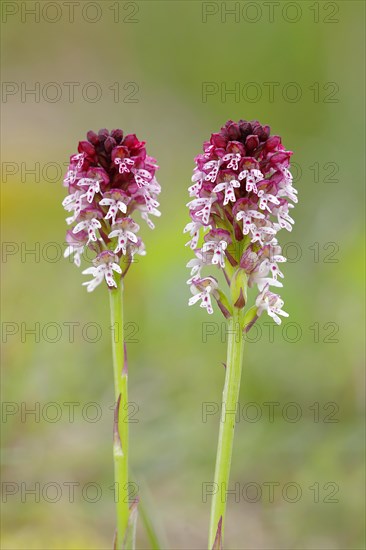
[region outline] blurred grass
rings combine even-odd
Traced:
[[[281,241],[300,244],[302,259],[286,265],[283,295],[290,318],[303,332],[299,342],[287,343],[276,326],[274,343],[269,343],[267,319],[261,320],[262,338],[256,343],[247,343],[241,403],[264,402],[299,403],[304,415],[298,423],[288,423],[279,415],[272,424],[266,417],[254,424],[244,420],[237,424],[232,483],[296,482],[303,488],[303,498],[292,505],[278,496],[273,504],[229,500],[227,548],[359,549],[363,547],[364,477],[363,363],[364,311],[362,306],[363,166],[363,2],[339,2],[339,24],[312,23],[307,2],[302,2],[304,17],[292,26],[279,18],[271,25],[265,18],[256,24],[221,22],[217,16],[205,24],[201,22],[201,2],[139,2],[139,23],[114,25],[107,17],[93,25],[78,20],[75,24],[21,23],[15,17],[3,25],[3,81],[33,82],[100,81],[104,91],[114,82],[139,82],[139,104],[114,103],[108,92],[97,105],[86,102],[21,103],[15,97],[3,106],[3,162],[65,162],[89,128],[121,127],[148,141],[148,151],[159,160],[162,216],[154,232],[143,229],[148,253],[133,269],[126,281],[126,319],[138,324],[137,342],[129,345],[131,400],[139,404],[138,423],[131,425],[131,459],[138,479],[142,475],[151,489],[155,510],[167,531],[170,548],[205,548],[210,504],[202,502],[202,483],[212,479],[218,424],[217,416],[201,422],[202,402],[220,402],[224,375],[225,345],[218,334],[202,342],[202,322],[223,322],[217,311],[211,320],[198,308],[187,308],[186,263],[190,257],[182,230],[187,220],[187,190],[195,157],[206,138],[229,118],[257,118],[271,127],[295,153],[294,159],[302,167],[295,229]],[[56,344],[11,336],[3,347],[3,401],[99,403],[104,413],[100,422],[87,423],[78,414],[73,424],[64,415],[59,423],[21,421],[19,414],[3,423],[3,481],[100,483],[104,497],[94,505],[78,497],[70,504],[64,496],[57,504],[10,497],[3,511],[3,548],[110,548],[114,524],[113,518],[111,440],[112,371],[109,344],[109,314],[105,288],[88,296],[81,286],[82,274],[68,262],[22,261],[19,253],[3,264],[2,320],[19,324],[79,322],[74,343],[68,343],[66,330]],[[2,185],[2,241],[32,244],[62,243],[65,230],[62,185],[12,177]],[[235,82],[299,82],[305,95],[297,104],[264,98],[258,103],[221,101],[215,96],[205,103],[200,100],[202,81],[226,82],[229,89]],[[337,82],[340,103],[313,103],[308,87],[314,82]],[[314,423],[310,405],[334,402],[339,405],[338,424]],[[315,163],[338,162],[338,183],[314,183],[310,168]],[[339,484],[339,503],[314,503],[309,485]],[[324,261],[323,245],[333,241],[339,246],[338,263],[314,263],[311,247],[317,241]],[[106,327],[98,343],[84,342],[80,328],[91,321]],[[338,343],[324,343],[327,322],[339,324]],[[314,343],[310,326],[320,323],[320,343]],[[141,531],[139,548],[147,547]]]

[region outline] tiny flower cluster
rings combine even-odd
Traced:
[[[64,253],[65,257],[72,255],[77,266],[81,266],[81,257],[87,247],[96,254],[92,267],[83,270],[83,274],[92,275],[92,279],[84,284],[89,292],[94,290],[104,279],[109,287],[117,287],[114,272],[122,277],[126,274],[135,254],[145,255],[144,243],[137,234],[140,228],[132,218],[133,211],[138,210],[143,220],[153,229],[155,225],[149,216],[160,216],[157,199],[161,189],[155,177],[155,173],[158,168],[155,159],[146,154],[145,142],[139,141],[134,134],[124,135],[120,129],[110,131],[103,129],[96,133],[92,131],[87,132],[87,141],[79,142],[78,153],[71,156],[69,166],[64,181],[69,193],[62,203],[69,216],[65,221],[71,226],[66,235],[67,248]],[[124,256],[124,270],[119,266]]]
[[[292,184],[292,176],[289,169],[292,152],[285,149],[279,136],[270,136],[270,128],[255,121],[250,122],[242,120],[236,123],[230,120],[222,128],[220,132],[212,134],[210,140],[204,143],[203,152],[195,158],[195,165],[189,194],[192,199],[188,204],[191,220],[183,230],[191,236],[188,244],[196,255],[187,265],[191,270],[191,276],[188,281],[193,295],[189,301],[190,306],[199,301],[209,314],[213,312],[211,297],[215,298],[222,312],[228,317],[230,313],[216,277],[200,275],[202,269],[213,264],[222,269],[228,284],[232,286],[239,273],[245,277],[245,286],[251,287],[256,286],[258,290],[256,301],[256,318],[265,310],[277,324],[282,323],[279,315],[288,316],[282,309],[283,303],[281,298],[269,290],[270,286],[281,287],[283,275],[278,264],[286,261],[276,238],[278,231],[283,228],[291,232],[294,221],[289,212],[297,200],[297,193]],[[245,305],[246,289],[244,287],[232,305],[241,308]]]

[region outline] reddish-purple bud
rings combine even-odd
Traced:
[[[251,151],[258,147],[259,143],[259,139],[257,135],[250,135],[246,138],[245,145],[247,150]]]
[[[87,141],[80,141],[78,147],[79,154],[80,153],[84,152],[87,156],[93,157],[95,154],[95,149],[93,145]]]
[[[240,139],[240,135],[241,135],[239,127],[237,123],[232,122],[227,128],[227,131],[228,137],[230,140],[237,141]]]
[[[100,142],[104,142],[107,138],[109,135],[109,131],[106,129],[100,129],[98,133],[99,138]]]
[[[90,130],[87,134],[87,138],[90,143],[94,145],[97,145],[99,141],[98,136],[94,131]]]
[[[219,148],[225,148],[226,146],[227,141],[224,136],[220,133],[213,133],[210,140],[211,144]]]
[[[135,134],[130,134],[126,136],[123,142],[123,145],[126,147],[133,149],[138,149],[145,144],[143,143],[145,142],[140,142]]]
[[[116,141],[113,137],[109,136],[108,136],[105,141],[104,143],[104,147],[107,153],[110,153],[115,146],[117,145]]]
[[[250,123],[246,121],[242,120],[239,121],[239,126],[242,139],[245,141],[245,139],[248,135],[252,134],[252,127]]]
[[[266,125],[265,124],[262,128],[263,132],[263,140],[267,140],[269,138],[270,134],[270,126]]]
[[[268,151],[271,151],[275,149],[279,146],[281,142],[281,138],[278,136],[271,136],[266,142],[265,146]]]
[[[264,141],[268,139],[269,132],[265,131],[267,130],[260,124],[253,128],[253,134],[258,136],[259,140],[263,142]]]
[[[117,144],[118,144],[122,141],[123,137],[123,131],[120,129],[116,129],[112,130],[110,135],[116,140]]]

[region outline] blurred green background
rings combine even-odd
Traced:
[[[292,261],[285,265],[285,284],[281,294],[290,317],[271,337],[269,318],[263,317],[246,345],[241,401],[242,414],[237,427],[230,488],[240,490],[239,497],[229,496],[226,535],[226,549],[363,549],[364,478],[363,353],[363,119],[364,3],[360,1],[314,2],[216,2],[151,0],[138,2],[75,2],[73,20],[64,2],[3,2],[3,87],[2,198],[3,279],[2,466],[3,485],[2,542],[3,549],[110,549],[114,531],[113,470],[111,442],[113,397],[108,298],[105,286],[88,295],[80,283],[86,278],[69,262],[60,258],[66,226],[61,202],[66,193],[61,183],[65,164],[88,129],[120,127],[147,141],[149,153],[158,158],[162,214],[154,233],[142,227],[148,254],[133,266],[126,280],[125,315],[131,340],[128,346],[131,400],[139,407],[131,427],[131,461],[143,500],[150,499],[150,507],[166,535],[165,549],[200,549],[206,547],[210,500],[202,497],[202,484],[212,481],[219,420],[217,413],[202,422],[202,403],[221,401],[226,350],[223,320],[218,311],[210,318],[198,307],[188,309],[187,262],[191,256],[182,229],[188,220],[187,201],[194,156],[200,152],[203,142],[228,119],[256,119],[269,125],[295,153],[293,160],[300,201],[294,213],[296,224],[292,233],[280,236]],[[137,547],[149,548],[140,523]],[[39,482],[40,499],[25,493]],[[69,502],[67,487],[76,482],[74,502]],[[202,97],[204,82],[211,82],[212,95]],[[91,503],[96,493],[90,483],[98,484],[102,497]],[[239,86],[240,97],[225,94],[226,90]],[[272,420],[266,402],[278,403]],[[75,323],[74,342],[69,341],[69,323]],[[274,499],[268,497],[268,483],[275,482]],[[214,335],[202,338],[208,322]],[[75,403],[74,420],[69,419],[70,404]],[[39,417],[24,412],[38,406]],[[72,102],[67,83],[75,83]],[[88,322],[99,324],[101,338]],[[36,88],[36,95],[24,94],[25,89]],[[36,326],[39,336],[25,333]],[[33,17],[26,8],[41,10]],[[102,96],[93,102],[95,90]]]

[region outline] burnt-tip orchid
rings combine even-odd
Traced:
[[[187,205],[191,219],[183,231],[191,236],[188,244],[195,254],[186,266],[190,269],[189,283],[192,296],[189,300],[189,306],[197,303],[209,313],[213,313],[214,299],[228,322],[228,344],[220,428],[213,485],[217,489],[212,496],[208,549],[222,548],[225,527],[226,499],[225,491],[229,485],[235,423],[225,413],[237,411],[239,394],[245,333],[251,328],[261,314],[265,312],[278,324],[288,315],[283,309],[284,301],[269,288],[282,287],[283,274],[279,266],[286,261],[277,238],[280,229],[292,230],[293,221],[290,212],[297,200],[297,194],[289,168],[292,152],[285,149],[279,136],[271,135],[269,127],[258,122],[241,120],[237,123],[229,120],[218,133],[213,133],[203,146],[203,152],[195,158],[195,166],[189,191],[191,199]],[[254,287],[257,293],[252,307],[246,311],[248,291]],[[224,275],[217,280],[212,269],[218,269]]]
[[[80,266],[83,254],[88,247],[95,255],[93,266],[84,270],[83,274],[92,275],[93,279],[84,284],[88,291],[93,291],[104,279],[110,288],[117,286],[117,276],[125,275],[135,255],[145,255],[145,246],[137,234],[140,226],[131,218],[137,210],[151,229],[155,226],[149,216],[160,216],[157,199],[161,189],[154,175],[158,167],[155,159],[146,154],[145,142],[138,140],[135,134],[124,135],[123,131],[119,129],[110,131],[103,129],[96,133],[90,130],[87,134],[87,140],[79,142],[78,153],[71,156],[69,165],[64,181],[69,193],[62,203],[69,216],[65,219],[71,228],[67,233],[66,239],[68,246],[64,253],[65,257],[73,256],[75,265]]]
[[[155,159],[147,155],[144,141],[139,141],[135,134],[126,135],[119,129],[110,131],[103,129],[96,133],[89,130],[86,140],[78,142],[78,152],[72,155],[64,181],[69,193],[62,203],[68,215],[65,222],[70,226],[66,233],[66,248],[63,256],[72,258],[76,266],[80,267],[84,254],[88,253],[88,260],[92,255],[92,265],[83,270],[83,274],[92,277],[83,284],[90,293],[104,281],[107,285],[110,304],[114,381],[115,408],[114,412],[113,443],[114,475],[116,491],[116,527],[114,550],[134,550],[137,515],[138,496],[129,507],[129,429],[126,413],[129,407],[128,394],[128,374],[123,317],[123,300],[124,278],[136,255],[145,255],[145,246],[139,234],[140,226],[134,219],[137,212],[152,230],[155,225],[149,216],[160,216],[158,198],[161,188],[154,175],[158,168]],[[148,533],[152,533],[150,523]]]
[[[245,307],[248,287],[258,287],[255,310],[251,312],[251,323],[265,311],[279,324],[281,320],[279,315],[286,316],[282,309],[283,302],[280,297],[270,292],[269,288],[283,286],[279,279],[284,277],[277,264],[287,261],[277,240],[277,234],[283,228],[291,232],[294,221],[289,213],[297,201],[297,192],[292,183],[292,177],[289,169],[292,152],[285,149],[279,136],[270,134],[270,128],[255,121],[248,122],[241,119],[237,124],[230,120],[203,145],[203,153],[197,156],[189,193],[191,198],[188,204],[191,220],[183,230],[191,236],[188,244],[194,252],[195,258],[186,265],[192,270],[188,281],[195,298],[189,300],[190,305],[198,301],[197,296],[202,298],[201,305],[210,313],[214,312],[212,307],[207,307],[206,293],[196,292],[203,287],[213,288],[215,280],[216,293],[212,294],[221,308],[230,318],[232,307]],[[231,289],[232,303],[226,298],[212,272],[212,264],[222,270]],[[203,276],[201,272],[204,268],[209,270],[209,276]],[[276,308],[268,306],[276,302],[282,306]]]

